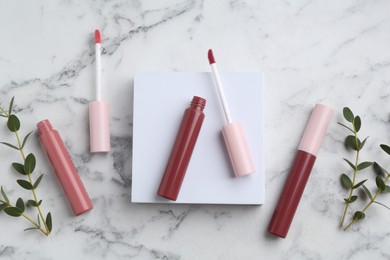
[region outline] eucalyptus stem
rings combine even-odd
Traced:
[[[354,192],[353,186],[355,186],[356,181],[357,169],[359,160],[360,150],[361,149],[357,149],[356,154],[355,163],[353,171],[352,186],[350,189],[349,195],[348,197],[348,201],[351,201],[351,199],[353,195],[353,190]],[[350,203],[348,202],[345,205],[343,214],[340,226],[343,227],[344,225],[345,219]],[[353,124],[353,132],[354,134],[356,147],[359,147],[359,145],[357,133],[355,126]]]
[[[377,192],[376,193],[370,200],[367,204],[362,210],[361,212],[363,213],[374,203],[376,203],[376,200],[379,195],[384,191],[378,188]],[[359,218],[355,218],[342,230],[346,231],[354,224],[359,220]],[[384,181],[384,183],[387,183],[390,177],[390,175],[389,173]],[[386,205],[385,207],[387,208]]]
[[[359,196],[354,194],[354,190],[360,187],[366,191],[367,188],[363,184],[368,180],[366,179],[359,182],[357,178],[358,172],[366,168],[370,167],[375,164],[369,161],[359,162],[361,151],[366,143],[367,137],[362,141],[358,138],[358,133],[361,128],[361,118],[357,115],[356,117],[353,113],[348,107],[344,107],[343,112],[344,119],[351,125],[349,126],[345,125],[342,123],[337,123],[344,127],[353,133],[345,138],[345,146],[350,149],[356,151],[355,161],[354,163],[344,158],[344,160],[352,169],[353,174],[351,179],[346,173],[342,173],[340,177],[341,183],[344,188],[348,189],[348,197],[344,198],[345,204],[340,224],[340,227],[343,228],[346,220],[347,213],[350,208],[350,205],[358,199],[359,199]],[[359,211],[354,213],[353,219],[360,219],[364,218],[364,213]]]
[[[44,235],[49,236],[50,232],[44,230],[34,221],[29,217],[23,213],[20,215],[22,216],[32,224],[36,227],[36,229],[40,230]],[[14,207],[14,206],[7,202],[0,199],[0,202],[10,207]]]
[[[33,189],[31,189],[35,203],[36,203],[38,212],[43,224],[44,224],[45,228],[47,233],[50,234],[50,231],[48,227],[45,219],[40,208],[39,201],[37,198],[34,186],[32,185],[34,184],[31,177],[31,173],[27,173],[27,176],[29,181],[33,187]],[[23,163],[24,162],[26,161],[26,157],[18,134],[18,131],[16,131],[14,132],[17,140],[19,150],[23,159]]]
[[[4,199],[0,199],[0,210],[13,217],[18,217],[22,216],[34,226],[29,228],[24,231],[31,230],[38,230],[47,236],[51,233],[52,227],[52,217],[50,211],[45,218],[40,207],[43,200],[38,200],[36,190],[43,177],[42,173],[34,182],[32,176],[36,165],[36,157],[31,153],[27,155],[23,149],[28,139],[32,132],[28,133],[22,140],[19,135],[20,123],[19,118],[12,112],[13,108],[14,98],[12,98],[7,112],[1,105],[0,108],[0,117],[4,117],[7,121],[7,126],[10,132],[15,134],[17,144],[15,145],[11,143],[1,142],[0,143],[19,151],[20,154],[23,160],[22,164],[17,162],[11,163],[14,170],[24,176],[24,179],[18,179],[16,182],[23,188],[31,191],[34,200],[29,200],[25,202],[22,198],[18,198],[14,206],[11,204],[2,186],[0,189],[1,195]],[[38,215],[37,216],[37,222],[32,220],[30,217],[25,214],[26,205],[37,208]]]

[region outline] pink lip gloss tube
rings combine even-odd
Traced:
[[[61,138],[58,131],[54,130],[50,122],[46,119],[38,123],[37,125],[40,135],[39,139],[54,169],[56,175],[61,185],[76,216],[92,209],[93,205],[81,180],[73,163]]]
[[[310,117],[300,143],[292,166],[286,180],[270,223],[268,227],[268,231],[273,234],[282,238],[286,237],[293,219],[302,195],[309,177],[321,144],[324,138],[333,113],[332,109],[326,106],[317,103]]]

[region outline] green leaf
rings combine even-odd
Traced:
[[[0,204],[0,211],[2,211],[8,206],[6,204]]]
[[[52,219],[50,211],[47,215],[46,220],[46,224],[48,228],[48,231],[51,232],[52,228]]]
[[[373,162],[366,162],[368,161],[360,163],[357,167],[358,172],[359,171],[369,167],[373,165]]]
[[[364,213],[360,211],[356,211],[353,217],[353,220],[361,220],[365,218],[365,214]]]
[[[22,198],[19,198],[16,203],[16,207],[21,210],[22,214],[24,212],[25,208],[24,202],[23,202]]]
[[[369,138],[367,137],[360,143],[359,147],[359,151],[363,148],[365,144],[367,139]]]
[[[379,190],[384,191],[386,188],[386,186],[382,178],[383,177],[377,176],[376,179],[376,184]]]
[[[348,135],[345,140],[345,145],[350,148],[356,151],[357,151],[360,143],[360,140],[356,139],[355,136],[351,135]],[[357,140],[357,144],[356,142]]]
[[[352,198],[347,199],[349,198],[344,198],[344,200],[347,204],[352,203],[357,200],[358,196],[354,195],[352,196],[350,197]]]
[[[367,180],[368,179],[366,179],[362,181],[353,186],[353,189],[355,189],[359,187],[364,184]]]
[[[390,186],[386,185],[385,188],[386,189],[382,192],[389,193],[390,193]]]
[[[17,182],[20,186],[28,190],[30,190],[34,189],[33,185],[29,182],[24,180],[18,179]]]
[[[25,136],[23,140],[21,148],[22,147],[23,149],[29,137],[33,132],[28,133],[26,136]]]
[[[374,162],[373,167],[376,174],[383,177],[386,176],[386,172],[383,167],[381,167],[378,163]]]
[[[9,109],[8,114],[11,115],[12,114],[14,99],[14,97],[12,97],[9,107]]]
[[[338,124],[346,128],[352,132],[353,133],[354,133],[353,129],[352,129],[349,127],[339,122],[337,122]]]
[[[361,126],[361,120],[359,116],[356,116],[353,122],[354,127],[356,132],[358,132],[360,130]]]
[[[352,203],[357,200],[358,196],[354,195],[352,196],[351,197],[349,201],[349,203]]]
[[[14,145],[11,144],[6,142],[0,142],[0,144],[3,144],[17,150],[19,150],[19,148]]]
[[[19,173],[23,175],[27,175],[24,170],[24,165],[23,165],[19,163],[14,162],[13,164],[12,162],[12,167]]]
[[[22,213],[20,209],[15,207],[8,207],[4,209],[4,212],[10,216],[17,217],[21,216]]]
[[[9,200],[2,186],[1,187],[0,191],[1,189],[1,193],[5,201],[9,204]]]
[[[35,227],[30,227],[32,228],[28,228],[23,231],[37,230],[39,228]]]
[[[355,166],[348,160],[344,158],[343,158],[353,170],[356,170]]]
[[[382,149],[384,151],[388,154],[390,155],[390,147],[388,145],[382,144],[380,146]]]
[[[10,115],[8,118],[7,125],[8,129],[12,132],[15,132],[19,130],[20,128],[20,122],[17,116],[13,115]]]
[[[43,174],[41,174],[37,180],[35,182],[33,186],[35,190],[37,188],[43,176]]]
[[[28,206],[36,207],[41,205],[42,201],[42,200],[39,201],[37,205],[36,201],[32,200],[28,200],[27,203]]]
[[[362,187],[364,191],[371,201],[373,198],[370,192],[366,186],[364,185],[362,185]]]
[[[344,174],[341,174],[340,178],[343,186],[348,189],[351,189],[352,185],[352,181],[350,179],[347,175],[343,173]]]
[[[343,109],[343,113],[344,117],[347,121],[352,123],[354,120],[354,116],[352,112],[348,107],[344,107]]]
[[[27,174],[31,174],[34,170],[36,165],[36,161],[35,157],[31,152],[26,158],[25,160],[24,169]]]
[[[390,207],[389,207],[386,205],[380,202],[376,201],[373,202],[381,206],[386,208],[386,209],[390,210]]]

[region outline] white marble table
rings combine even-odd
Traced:
[[[344,192],[340,185],[338,175],[348,169],[341,158],[354,156],[345,151],[342,142],[346,132],[335,123],[341,119],[341,110],[346,104],[363,117],[362,134],[371,136],[361,157],[368,159],[375,157],[389,167],[390,161],[377,148],[381,142],[390,143],[389,104],[390,86],[390,36],[389,1],[272,1],[239,1],[186,1],[182,0],[160,1],[123,0],[105,1],[18,1],[6,0],[0,2],[0,100],[4,105],[15,95],[23,132],[32,131],[39,120],[49,118],[62,135],[95,205],[94,211],[74,218],[47,160],[41,151],[35,134],[26,149],[37,154],[38,169],[46,175],[37,193],[44,199],[43,210],[53,212],[54,232],[49,238],[35,232],[23,232],[27,222],[0,214],[0,259],[309,259],[390,259],[389,212],[379,207],[372,207],[367,214],[366,220],[345,233],[338,228]],[[190,205],[131,205],[132,85],[136,71],[210,71],[205,52],[211,47],[215,50],[221,72],[263,72],[266,77],[265,165],[266,183],[266,202],[264,206]],[[336,112],[287,239],[279,239],[267,234],[266,229],[312,106],[319,101],[333,107]],[[112,151],[106,155],[91,155],[88,150],[87,102],[93,98],[94,63],[92,35],[95,28],[101,28],[105,52],[103,58],[103,77],[104,93],[111,104],[112,120]],[[16,152],[0,147],[1,182],[14,200],[20,192],[9,164],[20,157]],[[3,119],[0,126],[0,140],[7,140],[13,137],[7,133]]]

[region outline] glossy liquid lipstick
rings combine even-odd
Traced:
[[[40,135],[39,139],[54,169],[56,175],[66,195],[75,215],[79,215],[93,208],[93,205],[82,182],[72,161],[60,136],[58,131],[54,130],[51,124],[48,120],[43,120],[37,124]]]
[[[193,151],[205,116],[203,112],[206,104],[206,100],[200,97],[194,96],[190,106],[185,112],[171,153],[158,191],[158,195],[171,200],[176,201]]]
[[[277,236],[284,238],[286,237],[306,184],[309,177],[321,144],[323,140],[333,113],[332,109],[326,106],[317,103],[309,119],[292,166],[286,180],[281,194],[270,223],[268,227],[269,232]]]

